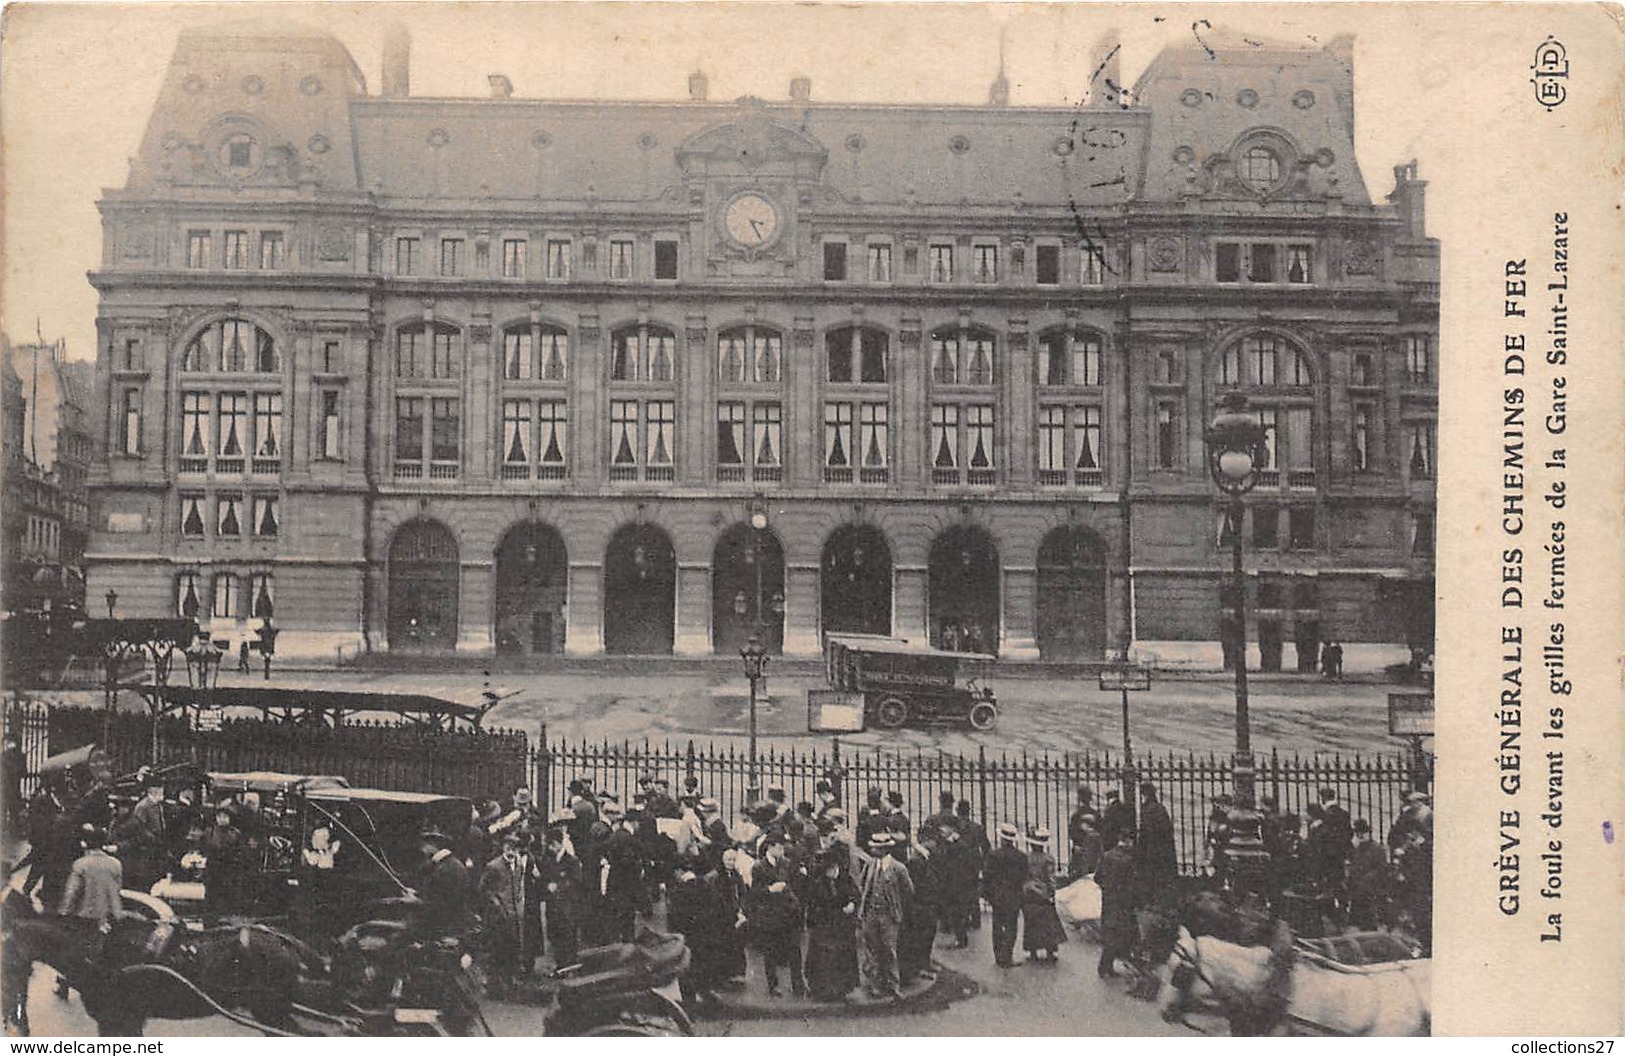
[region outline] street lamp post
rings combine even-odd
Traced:
[[[748,781],[747,798],[753,802],[760,799],[761,790],[757,764],[757,691],[769,654],[763,646],[759,635],[752,634],[740,652],[745,664],[746,675],[749,682],[748,771]]]
[[[1237,892],[1263,893],[1268,854],[1262,845],[1261,816],[1256,809],[1254,761],[1250,741],[1250,723],[1246,661],[1246,612],[1242,538],[1245,495],[1255,486],[1266,456],[1266,433],[1257,418],[1248,412],[1245,394],[1227,393],[1220,401],[1221,408],[1205,434],[1210,475],[1229,501],[1226,511],[1226,528],[1231,540],[1231,591],[1234,608],[1234,634],[1230,636],[1235,684],[1235,749],[1233,766],[1235,803],[1229,817],[1230,836],[1226,849],[1230,867],[1230,883]]]

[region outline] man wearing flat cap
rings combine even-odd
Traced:
[[[1000,823],[997,829],[998,846],[987,856],[982,872],[983,893],[990,905],[992,913],[992,935],[996,966],[1012,967],[1017,924],[1022,902],[1022,889],[1027,879],[1029,867],[1026,856],[1016,847],[1019,832],[1012,823]]]
[[[900,993],[897,954],[900,930],[914,888],[907,868],[893,857],[894,835],[883,829],[871,835],[869,847],[872,858],[863,877],[857,914],[860,934],[860,959],[865,986],[870,996],[883,999],[898,997]]]

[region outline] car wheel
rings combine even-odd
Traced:
[[[981,731],[991,730],[995,726],[997,719],[997,706],[984,700],[973,705],[968,714],[968,721],[972,728]]]
[[[902,726],[909,717],[909,708],[906,702],[896,697],[889,697],[882,700],[876,708],[876,717],[878,725],[885,728],[892,729]]]

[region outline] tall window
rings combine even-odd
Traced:
[[[1156,466],[1160,469],[1172,469],[1177,466],[1178,444],[1177,421],[1177,406],[1171,403],[1159,403],[1156,409]]]
[[[551,280],[568,280],[571,275],[571,244],[568,240],[550,239],[547,243],[546,277]]]
[[[883,473],[889,464],[888,429],[889,407],[884,403],[862,403],[860,407],[859,425],[860,461],[860,471],[874,470]]]
[[[275,495],[255,495],[253,501],[253,535],[266,538],[276,537],[280,531],[279,497]]]
[[[334,461],[342,459],[341,433],[340,426],[340,391],[335,389],[324,389],[319,391],[319,443],[320,459]]]
[[[1288,516],[1289,538],[1289,546],[1295,550],[1304,550],[1313,549],[1316,545],[1316,520],[1314,506],[1294,506],[1289,508]]]
[[[776,469],[782,466],[782,408],[778,402],[757,402],[752,405],[752,462],[757,472],[757,479],[764,479],[763,469]]]
[[[1430,383],[1432,375],[1431,358],[1431,340],[1428,334],[1406,334],[1406,360],[1407,380],[1413,385],[1425,385]]]
[[[1367,352],[1358,352],[1353,355],[1351,374],[1351,384],[1358,386],[1369,386],[1375,384],[1375,375],[1372,355]]]
[[[887,283],[892,281],[892,245],[888,243],[876,243],[867,245],[867,263],[868,281],[872,283]]]
[[[505,466],[528,466],[532,459],[530,448],[532,432],[531,405],[529,400],[513,399],[503,401],[503,461]]]
[[[218,459],[240,459],[244,457],[247,438],[246,430],[247,420],[247,398],[245,393],[220,393],[217,397],[217,445]]]
[[[844,402],[831,402],[824,405],[824,461],[826,482],[849,482],[853,479],[852,468],[854,463],[852,405]]]
[[[235,493],[221,493],[216,500],[216,534],[222,537],[238,537],[242,535],[242,497]]]
[[[1409,475],[1414,478],[1428,478],[1433,476],[1433,455],[1432,424],[1427,422],[1413,422],[1406,425]]]
[[[202,392],[184,392],[182,396],[181,443],[180,452],[182,468],[194,471],[203,471],[207,465],[197,464],[188,465],[188,460],[205,460],[210,453],[210,395]]]
[[[453,379],[458,376],[460,363],[456,342],[457,335],[454,331],[443,329],[435,329],[432,333],[431,376],[436,379],[444,380]]]
[[[523,279],[526,274],[526,263],[528,244],[525,239],[505,239],[502,243],[502,278]]]
[[[242,612],[241,595],[241,580],[237,573],[229,572],[221,572],[214,575],[214,595],[211,615],[216,618],[229,619],[239,618]]]
[[[1248,339],[1246,349],[1252,382],[1261,386],[1272,386],[1276,384],[1276,374],[1277,356],[1279,344],[1275,338],[1267,336],[1259,336]]]
[[[1273,407],[1257,408],[1255,413],[1264,434],[1264,452],[1261,464],[1257,468],[1261,470],[1277,470],[1280,464],[1278,458],[1278,410]]]
[[[1102,382],[1103,337],[1097,331],[1053,329],[1040,334],[1038,340],[1038,376],[1040,384],[1046,386],[1099,386]]]
[[[562,400],[539,400],[537,403],[539,466],[539,474],[552,478],[561,478],[566,475],[567,455],[567,403]]]
[[[180,498],[180,519],[181,535],[189,537],[203,537],[205,532],[204,497],[202,493],[181,493]]]
[[[722,401],[717,406],[717,448],[716,459],[719,467],[743,467],[745,460],[746,403],[733,401]]]
[[[269,232],[261,232],[260,239],[260,253],[259,266],[261,270],[280,270],[284,265],[284,238],[281,232]]]
[[[958,330],[951,328],[942,328],[932,332],[930,341],[932,380],[937,385],[955,385],[959,383],[960,371],[960,347]]]
[[[1288,283],[1305,284],[1313,282],[1312,259],[1312,246],[1304,244],[1292,244],[1287,247],[1287,259],[1286,278]]]
[[[461,255],[463,240],[456,238],[442,238],[440,244],[439,275],[448,277],[458,275],[460,271]]]
[[[401,330],[397,336],[396,365],[396,378],[413,379],[425,376],[425,365],[427,339],[425,334],[418,330]]]
[[[196,572],[187,571],[180,574],[177,578],[176,609],[178,615],[187,619],[197,619],[202,610],[200,578]]]
[[[823,245],[823,278],[827,281],[845,281],[847,277],[847,255],[848,247],[846,241],[825,241]]]
[[[994,406],[977,404],[965,407],[965,445],[967,469],[970,483],[992,483],[991,474],[995,470]],[[982,474],[988,475],[986,480],[977,479]]]
[[[952,404],[935,404],[931,410],[931,462],[935,475],[945,470],[956,471],[959,464],[958,453],[959,408]],[[957,472],[953,472],[952,479],[957,479]]]
[[[431,444],[430,457],[433,462],[456,463],[459,459],[460,437],[460,400],[450,397],[436,397],[431,399]]]
[[[1435,549],[1435,514],[1431,511],[1415,511],[1412,518],[1411,556],[1424,557],[1431,557]]]
[[[614,332],[611,343],[611,381],[634,381],[669,382],[675,377],[676,341],[674,332],[664,327],[647,325],[622,329]]]
[[[611,240],[609,244],[609,279],[618,281],[631,280],[634,276],[634,243],[630,240]]]
[[[612,471],[617,467],[636,467],[639,461],[638,456],[639,449],[638,436],[639,404],[634,400],[612,400],[610,406],[611,436],[611,463]]]
[[[249,256],[248,244],[249,236],[247,231],[239,230],[228,230],[223,233],[223,246],[222,261],[223,267],[234,270],[247,268]]]
[[[249,576],[249,599],[251,616],[256,619],[267,620],[274,616],[274,582],[271,573],[258,573]]]
[[[1040,285],[1059,285],[1061,276],[1060,246],[1051,244],[1041,244],[1035,247],[1035,281]]]
[[[826,335],[826,380],[833,383],[884,383],[887,379],[888,337],[883,331],[864,327],[848,327],[829,331]]]
[[[210,267],[211,245],[212,238],[210,231],[188,231],[187,242],[187,268],[192,269],[205,269]]]
[[[529,328],[508,330],[504,335],[503,373],[505,380],[531,380],[534,375],[534,349],[533,336]]]
[[[1371,469],[1371,437],[1372,409],[1367,406],[1360,406],[1355,408],[1352,435],[1351,463],[1354,470],[1363,472]]]
[[[421,468],[425,436],[424,421],[424,409],[425,399],[421,397],[397,397],[396,402],[395,454],[398,476],[402,462]]]
[[[672,467],[674,455],[674,401],[652,400],[646,402],[647,442],[647,466],[652,467]]]
[[[935,284],[948,284],[953,282],[953,245],[946,243],[933,243],[928,247],[929,269],[929,281]]]
[[[654,278],[659,281],[677,280],[678,276],[678,241],[669,239],[657,239],[654,243]]]
[[[1081,484],[1099,483],[1099,477],[1103,464],[1103,454],[1101,444],[1101,407],[1092,405],[1073,407],[1073,422],[1075,454],[1074,467],[1078,472],[1077,482]]]
[[[990,244],[977,244],[972,247],[973,265],[973,281],[983,284],[990,284],[998,281],[998,246]]]
[[[1039,408],[1038,465],[1038,483],[1045,485],[1065,484],[1067,480],[1068,461],[1066,450],[1066,407],[1059,405],[1044,405]]]
[[[1096,286],[1104,284],[1107,272],[1107,244],[1103,241],[1086,239],[1080,248],[1080,283],[1086,286]]]
[[[279,392],[267,393],[255,393],[254,398],[254,434],[255,440],[254,457],[257,463],[263,460],[280,460],[282,452],[283,395]],[[256,464],[256,472],[274,471],[275,467],[262,468]]]
[[[418,261],[420,246],[420,239],[416,237],[398,237],[396,241],[396,274],[409,276],[417,274]]]

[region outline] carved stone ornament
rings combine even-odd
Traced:
[[[1351,242],[1347,247],[1345,269],[1348,275],[1373,275],[1377,272],[1380,260],[1380,254],[1376,245],[1368,241]]]
[[[1164,273],[1179,271],[1182,255],[1182,245],[1179,240],[1172,238],[1158,238],[1151,242],[1148,254],[1148,262],[1151,271]]]
[[[492,335],[492,326],[488,324],[477,324],[470,327],[470,332],[471,340],[477,344],[487,344],[491,341]]]
[[[334,224],[328,224],[319,228],[317,236],[317,248],[319,259],[326,261],[344,261],[350,259],[353,246],[353,237],[351,231],[346,227]]]

